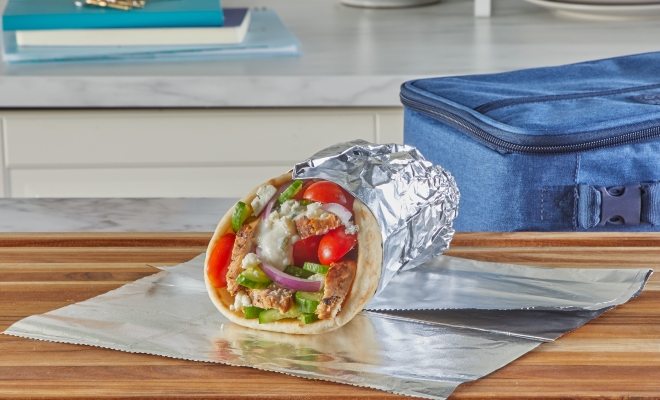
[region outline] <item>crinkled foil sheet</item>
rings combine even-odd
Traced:
[[[387,298],[391,292],[403,293],[409,289],[406,285],[415,280],[416,269],[401,272],[372,303],[385,310],[362,312],[340,329],[320,335],[291,335],[252,330],[233,324],[218,312],[209,299],[203,280],[204,255],[92,299],[41,315],[31,316],[16,323],[3,333],[34,339],[96,346],[130,352],[151,354],[184,359],[250,367],[308,378],[361,386],[412,396],[444,400],[459,384],[485,376],[540,345],[578,327],[609,309],[639,295],[651,270],[554,269],[511,266],[450,258],[442,267],[425,264],[417,268],[439,268],[447,278],[443,284],[443,306],[460,306],[466,309],[396,311],[400,306],[398,298],[388,305]],[[584,293],[573,303],[563,296],[594,287],[593,291]],[[507,306],[513,301],[520,305],[518,309],[501,310],[487,308]],[[499,280],[493,272],[507,267],[506,279]],[[511,293],[511,284],[525,289]]]
[[[637,295],[638,288],[634,283],[622,292],[622,282],[641,282],[649,271],[644,269],[576,269],[533,267],[498,263],[490,263],[445,256],[439,256],[412,270],[397,275],[384,290],[367,304],[366,310],[410,310],[465,309],[508,310],[533,308],[539,310],[598,310],[618,305]]]
[[[342,328],[320,335],[288,335],[247,329],[229,322],[211,303],[203,281],[204,255],[84,302],[19,321],[4,333],[12,335],[43,340],[90,345],[125,351],[256,368],[310,378],[368,387],[405,395],[444,400],[460,383],[481,378],[547,341],[551,341],[639,294],[652,271],[645,269],[551,269],[479,262],[442,256],[453,236],[452,222],[457,213],[459,193],[451,173],[426,161],[413,146],[377,145],[359,140],[332,146],[293,168],[293,178],[320,178],[336,182],[362,200],[376,216],[383,240],[383,273],[377,293],[365,310]]]

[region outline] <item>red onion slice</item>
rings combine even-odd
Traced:
[[[317,292],[321,290],[322,282],[318,281],[312,281],[292,276],[281,271],[272,265],[262,260],[260,266],[260,267],[269,278],[279,285],[292,290],[310,292]],[[261,249],[257,246],[256,253],[261,258],[262,256]]]
[[[268,203],[263,211],[262,218],[264,220],[266,220],[271,211],[274,206],[275,203],[281,194],[282,193],[293,183],[293,181],[287,183],[279,188]]]
[[[340,204],[336,203],[325,203],[327,204],[322,204],[320,208],[325,211],[333,214],[340,218],[342,222],[347,228],[353,225],[350,221],[352,217],[352,213],[346,208]]]

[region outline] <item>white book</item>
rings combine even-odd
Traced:
[[[17,45],[22,47],[29,46],[66,46],[70,47],[85,46],[148,46],[171,45],[201,45],[234,44],[243,42],[250,24],[250,11],[246,8],[225,10],[225,24],[220,27],[162,28],[147,28],[89,29],[24,30],[15,31]]]
[[[46,62],[87,61],[120,62],[140,60],[156,61],[160,60],[229,59],[247,57],[299,56],[301,51],[299,40],[286,27],[273,10],[264,8],[256,8],[250,10],[250,26],[244,40],[237,44],[143,46],[17,46],[15,31],[2,31],[2,38],[3,42],[2,53],[4,61],[10,64]]]

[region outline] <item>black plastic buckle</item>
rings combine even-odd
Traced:
[[[616,186],[608,188],[600,186],[593,186],[601,192],[601,216],[598,226],[603,226],[607,223],[618,225],[640,225],[641,221],[641,198],[642,192],[640,184],[631,184],[623,186]]]

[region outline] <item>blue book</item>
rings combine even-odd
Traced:
[[[138,28],[204,27],[217,27],[223,25],[223,13],[220,0],[148,0],[143,8],[135,8],[129,11],[120,10],[106,7],[86,6],[76,6],[73,0],[9,0],[2,16],[3,31],[12,31],[70,29]]]
[[[43,47],[35,46],[19,47],[16,42],[16,36],[14,31],[4,31],[3,59],[9,63],[62,62],[66,61],[81,62],[137,61],[152,60],[156,61],[218,59],[257,57],[300,56],[300,43],[293,33],[287,29],[273,10],[267,9],[254,9],[250,11],[251,21],[249,28],[244,40],[237,44],[169,46],[84,46],[80,47],[54,46]]]

